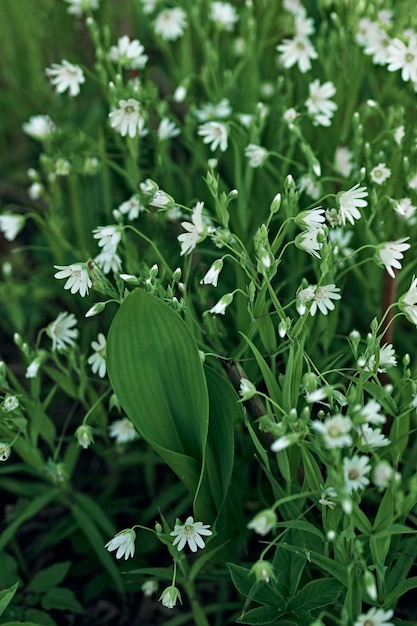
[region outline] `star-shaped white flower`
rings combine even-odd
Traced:
[[[202,549],[206,546],[201,536],[208,536],[212,535],[212,531],[209,530],[210,525],[206,525],[201,522],[194,522],[193,516],[189,516],[186,520],[184,525],[180,524],[176,524],[170,535],[175,537],[172,545],[177,546],[178,551],[181,551],[187,543],[192,552],[196,552],[198,548]]]

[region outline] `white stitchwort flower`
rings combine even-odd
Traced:
[[[417,279],[414,275],[409,290],[399,299],[399,306],[400,310],[404,313],[409,321],[417,326]]]
[[[144,582],[141,586],[141,590],[143,593],[145,597],[150,597],[157,591],[159,584],[158,586],[158,581],[154,579],[149,579]]]
[[[215,151],[218,147],[223,152],[227,150],[228,144],[228,129],[225,123],[214,121],[209,121],[199,126],[197,134],[203,137],[203,142],[210,145],[210,150]]]
[[[393,615],[393,610],[383,611],[385,610],[373,607],[365,614],[361,614],[357,619],[354,626],[395,626],[393,622],[389,621]]]
[[[186,232],[179,235],[177,238],[181,245],[181,255],[190,254],[195,248],[198,243],[204,239],[206,232],[206,228],[203,222],[202,215],[204,204],[203,202],[197,202],[191,217],[191,222],[182,222],[181,225]]]
[[[114,421],[109,427],[109,431],[110,437],[114,438],[116,442],[121,444],[130,442],[138,438],[139,436],[132,422],[126,417]]]
[[[207,272],[203,278],[200,282],[200,284],[210,284],[217,288],[219,275],[223,267],[223,259],[217,259],[212,265]]]
[[[394,210],[396,214],[405,220],[411,225],[415,225],[416,219],[415,214],[417,210],[417,207],[413,205],[410,198],[405,197],[401,199],[396,201],[396,205],[394,206]]]
[[[181,131],[175,123],[168,118],[163,118],[160,122],[157,132],[158,138],[161,141],[165,141],[169,139],[173,138],[179,135]]]
[[[116,558],[119,559],[123,557],[126,561],[129,558],[134,556],[135,548],[135,543],[136,535],[135,531],[131,528],[120,531],[104,546],[110,552],[116,550]]]
[[[72,294],[79,292],[82,298],[89,293],[89,290],[92,286],[92,282],[89,275],[88,263],[75,263],[67,266],[54,266],[54,268],[60,270],[54,274],[54,277],[58,279],[67,279],[63,289],[69,289]]]
[[[221,315],[225,315],[227,307],[230,305],[233,299],[233,295],[232,293],[228,293],[223,296],[209,311],[209,313],[216,315],[221,314]]]
[[[255,531],[258,535],[264,536],[268,534],[275,526],[277,522],[277,516],[274,510],[270,509],[265,509],[257,514],[247,525],[247,528]]]
[[[385,65],[389,59],[389,48],[391,43],[391,39],[388,35],[386,31],[377,24],[375,22],[369,32],[369,36],[364,48],[364,53],[367,55],[372,56],[373,63],[377,65]]]
[[[310,310],[310,314],[314,316],[318,308],[323,315],[327,315],[328,311],[334,310],[335,306],[333,300],[337,300],[341,299],[340,289],[333,284],[327,284],[329,285],[316,286],[314,296],[311,305]]]
[[[395,356],[395,350],[392,344],[384,344],[379,351],[379,356],[377,372],[380,373],[386,371],[386,367],[397,367],[397,360]],[[364,369],[367,371],[374,371],[376,362],[376,355],[372,354],[368,362],[368,366]]]
[[[361,446],[367,448],[377,448],[386,446],[390,444],[390,440],[385,437],[382,433],[380,428],[376,428],[374,429],[370,426],[365,424],[361,426],[358,430],[360,437]]]
[[[403,81],[407,81],[411,80],[415,84],[417,81],[417,41],[414,37],[406,44],[396,37],[390,43],[388,49],[387,61],[388,65],[388,71],[394,71],[401,70],[401,76]]]
[[[85,424],[78,427],[75,433],[78,443],[82,449],[86,449],[94,442],[93,431],[91,427]]]
[[[403,253],[410,248],[410,244],[404,243],[410,238],[408,237],[394,241],[390,241],[380,245],[377,248],[377,261],[381,263],[385,266],[386,270],[391,277],[395,279],[395,274],[394,269],[401,269],[402,267],[400,260],[404,257]]]
[[[391,175],[391,171],[384,163],[380,163],[372,169],[370,173],[370,178],[371,176],[372,181],[380,185],[384,183]]]
[[[80,17],[85,13],[83,12],[92,11],[98,9],[99,5],[99,0],[63,0],[68,3],[67,13],[77,16],[75,17]]]
[[[111,47],[108,56],[112,61],[130,69],[143,69],[148,61],[148,56],[144,52],[144,47],[138,39],[130,40],[128,36],[124,35],[118,39],[117,45]]]
[[[205,103],[201,104],[199,108],[194,111],[194,114],[198,120],[198,121],[203,122],[224,119],[230,116],[232,112],[232,108],[228,99],[223,97],[217,104],[210,103]]]
[[[177,546],[178,551],[181,551],[187,543],[192,552],[196,552],[198,548],[202,549],[206,546],[201,536],[208,536],[212,535],[212,531],[208,529],[211,527],[201,522],[194,522],[193,516],[188,516],[184,525],[180,524],[175,524],[174,529],[170,534],[170,535],[175,537],[172,545]]]
[[[78,95],[80,91],[80,85],[85,82],[85,77],[81,68],[68,62],[67,60],[62,60],[61,64],[54,64],[45,70],[47,76],[50,80],[51,84],[54,85],[57,93],[62,93],[69,89],[70,96],[74,97]]]
[[[393,468],[388,461],[384,460],[380,460],[376,465],[372,473],[372,480],[375,485],[379,491],[385,490],[396,473]]]
[[[118,207],[118,211],[123,215],[127,215],[129,220],[133,220],[138,217],[140,212],[144,212],[145,208],[140,201],[139,196],[135,194],[128,200],[124,202]]]
[[[110,225],[106,226],[100,226],[93,230],[93,237],[98,240],[98,246],[104,249],[102,251],[108,252],[110,251],[115,252],[121,239],[122,227],[118,225]]]
[[[376,425],[380,425],[386,423],[386,417],[380,412],[382,407],[378,402],[373,399],[371,399],[362,407],[359,405],[353,408],[357,413],[358,418],[366,423]],[[356,420],[355,418],[355,423],[357,423]]]
[[[174,608],[178,600],[181,604],[181,595],[179,591],[175,586],[171,585],[164,590],[161,595],[159,599],[164,607],[171,609]]]
[[[77,321],[73,313],[61,312],[55,320],[48,326],[46,331],[48,336],[52,339],[52,350],[64,351],[68,347],[74,345],[75,341],[78,336],[78,330],[75,328]]]
[[[246,401],[253,397],[257,392],[255,385],[252,382],[245,378],[241,378],[240,383],[239,395],[240,395],[243,401]]]
[[[292,39],[284,39],[282,43],[276,47],[280,54],[279,59],[283,66],[288,69],[297,64],[299,70],[303,73],[305,73],[311,69],[311,60],[315,59],[319,56],[308,38],[303,36],[297,36]]]
[[[0,442],[0,462],[4,462],[7,461],[10,456],[11,452],[11,447],[8,443],[2,442]]]
[[[215,0],[211,3],[210,10],[210,19],[214,22],[221,28],[227,31],[232,31],[236,22],[239,20],[238,15],[236,9],[229,3]]]
[[[127,100],[119,100],[119,106],[120,108],[109,113],[110,123],[113,129],[120,133],[121,136],[126,136],[127,134],[132,138],[144,131],[144,119],[141,112],[141,105],[135,98],[130,98]]]
[[[0,217],[0,231],[8,241],[13,241],[23,227],[25,222],[24,216],[20,215],[6,214],[2,214]]]
[[[318,199],[321,193],[321,185],[309,174],[303,174],[298,181],[298,187],[301,193],[304,192],[314,200]]]
[[[323,229],[319,228],[313,228],[303,232],[296,236],[295,240],[295,244],[298,248],[303,250],[313,256],[320,258],[319,252],[323,246],[323,242],[318,239],[322,239],[324,235]]]
[[[11,412],[17,409],[19,405],[19,401],[17,397],[13,395],[7,394],[2,404],[3,409],[7,412]]]
[[[162,39],[169,41],[173,41],[181,37],[187,25],[186,14],[182,8],[178,7],[167,8],[159,13],[153,23],[154,30],[157,35],[161,36]]]
[[[358,183],[355,186],[348,190],[337,195],[337,199],[339,206],[341,221],[344,226],[347,219],[352,225],[356,219],[360,219],[361,215],[359,208],[363,208],[367,205],[367,201],[363,199],[369,195],[365,187],[360,187]]]
[[[353,167],[353,152],[344,146],[338,146],[336,149],[334,161],[334,167],[336,171],[346,178],[350,177]]]
[[[330,98],[335,95],[336,89],[333,83],[329,81],[322,84],[317,79],[309,84],[309,97],[305,102],[308,112],[313,117],[315,125],[329,126],[331,118],[332,118],[337,108],[337,106]]]
[[[371,466],[369,464],[369,460],[367,456],[354,455],[352,458],[345,457],[343,460],[343,469],[346,489],[347,489],[349,493],[360,490],[366,487],[370,482],[367,476],[371,470]]]
[[[55,125],[53,121],[49,115],[37,115],[29,118],[28,122],[24,123],[22,127],[24,132],[31,137],[40,141],[44,140],[51,135],[55,127]]]
[[[248,144],[244,151],[245,155],[249,160],[249,166],[253,168],[257,168],[262,166],[266,160],[268,156],[268,150],[267,150],[261,146],[253,144]]]
[[[92,355],[88,359],[88,363],[92,366],[93,373],[98,373],[99,378],[103,378],[106,374],[106,338],[103,333],[99,333],[96,341],[92,341],[91,346],[94,351]]]
[[[110,272],[117,273],[121,271],[122,265],[121,259],[114,249],[108,248],[110,249],[105,249],[98,255],[94,259],[95,264],[102,270],[104,274],[109,274]]]
[[[325,211],[322,207],[317,207],[306,211],[303,211],[297,215],[296,220],[297,224],[303,228],[308,229],[306,230],[320,229],[322,224],[325,222]]]
[[[336,415],[327,419],[323,422],[316,420],[312,421],[312,428],[321,434],[327,449],[341,448],[350,446],[352,442],[352,438],[350,434],[353,425],[351,420],[348,416]]]

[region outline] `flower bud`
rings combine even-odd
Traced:
[[[77,439],[78,443],[83,449],[87,449],[94,441],[93,436],[93,432],[91,427],[87,425],[82,425],[76,429],[76,434]]]
[[[256,574],[255,575],[257,582],[263,581],[269,583],[271,579],[275,579],[275,575],[274,570],[272,564],[267,561],[259,560],[251,567],[250,573]]]
[[[11,452],[11,447],[8,443],[2,442],[0,442],[0,461],[2,462],[7,461],[10,456]]]
[[[270,509],[265,509],[257,514],[247,525],[247,528],[254,530],[258,534],[262,536],[267,535],[275,526],[277,522],[277,516],[274,510]]]
[[[175,586],[171,585],[164,590],[161,595],[159,599],[166,608],[173,609],[176,604],[178,599],[180,603],[182,603],[181,596],[180,592]]]

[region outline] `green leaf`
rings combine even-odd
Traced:
[[[56,621],[45,612],[37,609],[30,608],[25,611],[25,617],[32,621],[34,621],[41,626],[57,626]]]
[[[277,574],[277,579],[272,581],[272,585],[284,598],[288,598],[295,594],[298,588],[299,582],[307,560],[305,555],[301,555],[297,553],[282,549],[280,544],[276,549],[273,561],[274,570]],[[296,541],[296,535],[292,531],[287,536],[292,541]]]
[[[84,609],[77,599],[73,591],[69,589],[57,587],[49,590],[44,596],[41,601],[42,607],[46,610],[50,610],[55,609],[63,611],[70,611],[76,613],[83,613]]]
[[[29,590],[35,593],[44,593],[48,591],[53,587],[60,584],[65,578],[71,566],[71,562],[69,561],[54,564],[42,570],[35,575],[29,585]]]
[[[313,609],[325,606],[335,602],[339,596],[343,588],[340,582],[332,578],[326,578],[328,579],[315,580],[305,585],[289,603],[288,608],[295,612],[304,609],[309,611]]]
[[[0,615],[2,615],[4,611],[9,604],[13,598],[15,594],[19,584],[19,582],[17,582],[11,587],[7,588],[0,591]]]
[[[412,589],[417,589],[417,576],[415,576],[403,581],[397,586],[386,596],[384,604],[385,607],[389,607],[394,606],[398,599],[403,595]]]
[[[252,342],[244,333],[240,333],[252,351],[254,355],[264,380],[267,387],[268,393],[271,399],[279,405],[281,405],[281,391],[275,376],[272,372],[262,355],[257,348]]]
[[[140,434],[170,466],[194,496],[199,484],[208,432],[208,392],[198,348],[186,324],[168,305],[142,289],[135,289],[123,302],[112,323],[107,340],[107,366],[111,384],[122,406]]]
[[[276,619],[281,615],[282,615],[282,611],[273,607],[267,606],[261,606],[248,611],[237,619],[237,623],[255,625],[262,625],[276,623]]]

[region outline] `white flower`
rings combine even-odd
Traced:
[[[10,456],[11,452],[11,447],[8,443],[2,442],[0,442],[0,462],[4,462],[7,461]]]
[[[359,183],[350,189],[337,195],[337,199],[339,204],[341,221],[344,226],[347,218],[352,225],[355,219],[360,219],[361,215],[360,211],[358,209],[367,206],[367,201],[362,198],[369,196],[365,187],[360,187]]]
[[[48,326],[46,331],[52,342],[52,350],[64,351],[68,347],[74,345],[76,339],[78,335],[78,330],[75,328],[77,321],[73,313],[61,312],[55,320]]]
[[[356,40],[361,46],[365,46],[370,40],[375,30],[379,28],[377,23],[373,21],[367,17],[363,17],[359,22],[359,28],[355,36]]]
[[[159,599],[162,603],[163,606],[170,609],[174,608],[178,599],[181,604],[181,595],[179,591],[176,587],[171,585],[164,590]]]
[[[138,434],[133,424],[127,417],[114,421],[109,427],[109,431],[110,437],[114,438],[117,443],[125,443],[129,442],[138,438]]]
[[[93,436],[93,432],[91,427],[85,424],[83,424],[77,428],[75,435],[76,435],[78,443],[83,449],[87,449],[94,441]]]
[[[202,219],[202,214],[204,203],[202,202],[197,202],[191,217],[191,222],[182,222],[181,225],[187,232],[180,234],[177,238],[181,245],[181,255],[190,254],[195,248],[198,243],[204,239],[206,228]]]
[[[42,360],[42,356],[37,356],[31,362],[27,368],[25,373],[25,377],[29,379],[33,379],[37,377]]]
[[[7,412],[11,412],[17,409],[19,405],[19,401],[17,397],[13,395],[11,395],[7,394],[2,404],[3,409]]]
[[[379,359],[377,372],[381,373],[386,371],[385,367],[397,367],[397,361],[395,355],[395,351],[392,344],[384,344],[379,351]],[[367,368],[365,368],[365,371],[375,371],[376,355],[373,353],[369,359]]]
[[[158,581],[154,579],[149,579],[144,582],[141,586],[141,590],[145,596],[145,597],[149,597],[151,596],[157,591],[158,587]]]
[[[66,266],[53,266],[60,271],[54,273],[54,277],[58,279],[67,279],[63,289],[69,289],[72,294],[79,292],[82,298],[89,293],[89,290],[92,286],[92,282],[89,276],[89,271],[87,263],[76,263]]]
[[[322,84],[317,79],[309,84],[309,97],[305,103],[309,113],[315,120],[317,124],[326,126],[330,124],[330,120],[333,116],[337,106],[330,98],[335,95],[336,89],[333,83],[329,81]],[[323,120],[328,119],[328,124]]]
[[[22,128],[25,133],[33,138],[41,141],[44,140],[51,135],[55,127],[55,125],[53,121],[49,115],[37,115],[29,118],[28,122],[24,123]]]
[[[257,582],[263,581],[269,583],[271,579],[275,579],[276,577],[274,571],[273,565],[267,561],[262,560],[258,560],[250,569],[250,573],[252,573],[255,575]]]
[[[373,63],[377,65],[385,65],[389,59],[389,49],[391,42],[391,40],[384,29],[380,28],[377,24],[373,24],[372,28],[370,29],[367,42],[365,44],[364,53],[372,57]]]
[[[159,13],[153,23],[155,33],[161,36],[163,40],[172,41],[178,39],[183,33],[187,25],[186,15],[182,8],[178,7],[169,9],[168,8]]]
[[[346,489],[347,489],[349,493],[365,488],[370,482],[366,475],[371,471],[371,467],[369,464],[369,460],[367,456],[354,455],[351,459],[346,457],[343,460],[343,469]]]
[[[247,528],[255,531],[258,535],[264,536],[268,534],[275,526],[277,522],[277,516],[274,510],[270,509],[267,509],[260,512],[247,524]]]
[[[217,288],[219,275],[223,267],[223,259],[217,259],[212,265],[207,272],[203,278],[200,282],[200,284],[210,284]]]
[[[153,197],[149,201],[149,205],[158,208],[163,209],[172,208],[175,204],[174,199],[164,191],[160,189],[155,191]]]
[[[294,23],[296,35],[300,37],[307,37],[314,34],[315,31],[314,22],[312,18],[306,16],[305,12],[300,12],[294,15]]]
[[[336,284],[328,284],[328,285],[319,286],[321,287],[316,286],[314,297],[311,305],[310,312],[311,315],[314,316],[318,308],[323,315],[327,315],[328,311],[334,310],[335,306],[332,300],[337,300],[341,299],[340,293],[337,293],[341,290],[334,285]]]
[[[320,258],[319,252],[323,245],[323,241],[319,241],[318,237],[323,238],[324,231],[320,228],[312,228],[296,236],[295,241],[295,245],[299,248],[307,252],[311,255]]]
[[[155,10],[158,0],[140,0],[140,1],[142,5],[142,9],[145,14],[150,14]]]
[[[119,212],[124,215],[126,214],[129,220],[133,220],[137,218],[140,212],[144,211],[145,208],[140,201],[139,197],[135,194],[128,200],[122,203],[118,208]]]
[[[337,497],[337,493],[335,489],[331,487],[327,487],[322,491],[321,496],[319,500],[319,503],[330,508],[330,509],[334,509],[336,505],[336,503],[332,500],[328,498],[333,498],[333,499]]]
[[[386,423],[386,417],[380,413],[381,409],[381,405],[373,399],[371,399],[366,403],[364,407],[356,406],[354,411],[358,411],[358,415],[368,424],[379,425]]]
[[[127,100],[119,100],[119,106],[120,108],[109,113],[110,123],[113,128],[123,136],[129,135],[132,139],[143,131],[144,127],[144,119],[141,113],[141,105],[135,98],[130,98]]]
[[[255,385],[252,382],[245,378],[241,378],[240,383],[240,385],[239,394],[244,401],[246,401],[253,397],[257,392]]]
[[[198,134],[203,137],[203,143],[210,144],[210,148],[213,152],[219,147],[222,152],[226,151],[228,146],[228,131],[227,126],[223,123],[215,121],[209,121],[199,126],[198,130]]]
[[[357,619],[354,626],[394,626],[393,622],[389,621],[393,615],[393,610],[383,611],[385,610],[373,607],[365,614],[361,614]]]
[[[336,415],[322,422],[315,420],[312,423],[312,428],[321,434],[327,449],[341,448],[350,446],[352,442],[352,438],[350,434],[353,425],[351,420],[348,416]]]
[[[168,118],[163,118],[160,122],[157,132],[158,138],[161,142],[175,137],[179,135],[181,131],[180,130],[173,121]]]
[[[401,76],[403,81],[407,81],[411,80],[413,83],[417,83],[417,41],[414,39],[409,40],[408,44],[406,44],[396,37],[390,43],[388,49],[387,61],[388,65],[388,71],[392,71],[401,70]]]
[[[334,166],[336,171],[346,178],[350,177],[353,167],[353,152],[344,146],[338,146],[336,149],[334,161]]]
[[[361,446],[368,448],[377,448],[386,446],[390,444],[390,440],[385,437],[382,433],[380,428],[373,429],[370,425],[365,424],[360,427],[358,431],[360,435]]]
[[[135,543],[136,533],[131,527],[130,529],[126,529],[116,534],[105,546],[105,547],[109,552],[117,550],[115,557],[118,559],[124,557],[126,561],[129,558],[134,556],[135,548]]]
[[[98,239],[98,246],[103,248],[103,251],[108,252],[115,252],[121,239],[122,227],[118,225],[110,225],[106,226],[100,226],[93,230],[93,235],[95,239]]]
[[[301,176],[298,182],[298,185],[300,192],[304,192],[308,195],[314,200],[316,200],[319,198],[321,191],[321,187],[319,183],[314,180],[312,176],[308,174],[303,174],[305,175]]]
[[[249,160],[249,166],[255,168],[261,167],[264,163],[268,156],[268,151],[264,148],[258,145],[252,144],[248,144],[244,151],[245,155]]]
[[[416,190],[417,190],[417,174],[416,174],[408,181],[408,185],[411,189]]]
[[[401,125],[397,127],[394,132],[394,138],[397,145],[401,145],[403,139],[405,135],[405,129],[403,125]]]
[[[205,545],[202,536],[211,536],[213,531],[209,530],[210,525],[206,525],[201,522],[194,522],[193,517],[189,516],[186,520],[184,525],[180,524],[175,524],[174,529],[170,534],[170,535],[175,537],[172,545],[177,546],[178,551],[181,551],[187,543],[192,552],[196,552],[198,548],[204,549]]]
[[[238,15],[235,8],[231,4],[227,2],[223,2],[215,0],[211,3],[210,10],[210,19],[223,29],[228,31],[232,31],[236,22],[239,20]]]
[[[233,299],[233,295],[232,293],[228,293],[223,296],[209,311],[209,313],[216,315],[221,314],[221,315],[225,315],[226,309],[231,303]]]
[[[99,333],[96,341],[92,341],[91,346],[94,351],[92,355],[88,359],[88,363],[92,366],[93,373],[98,373],[99,378],[104,378],[106,374],[106,338],[103,333]]]
[[[43,185],[37,182],[34,182],[28,189],[28,193],[29,197],[33,200],[37,200],[42,196],[44,189]]]
[[[373,181],[374,182],[380,185],[384,183],[391,175],[391,171],[384,163],[380,163],[372,169],[370,173],[370,176]]]
[[[305,211],[303,211],[296,216],[296,221],[302,228],[306,228],[308,230],[320,229],[322,224],[325,222],[325,211],[322,207],[318,207]]]
[[[65,60],[62,60],[61,64],[54,64],[45,70],[47,76],[50,80],[51,84],[54,85],[57,93],[62,93],[69,89],[69,94],[73,97],[77,96],[80,91],[80,85],[85,82],[84,74],[81,68],[72,64]]]
[[[8,241],[13,241],[23,227],[25,222],[25,218],[21,215],[4,214],[0,216],[0,231]]]
[[[296,441],[298,437],[296,435],[295,439],[294,436],[288,435],[289,436],[285,435],[280,437],[273,442],[270,447],[271,451],[277,453],[283,450],[292,445]]]
[[[303,36],[297,36],[292,39],[284,39],[282,43],[276,47],[280,54],[279,58],[284,67],[288,69],[297,64],[299,70],[303,73],[305,73],[311,69],[311,60],[315,59],[319,56],[308,38]]]
[[[120,272],[122,265],[121,259],[117,253],[112,249],[104,249],[101,253],[94,258],[94,261],[97,265],[102,270],[104,274],[108,274],[111,272],[116,273]]]
[[[416,220],[415,218],[415,214],[417,207],[413,205],[410,198],[406,197],[396,201],[394,209],[395,213],[407,221],[410,225],[414,224]]]
[[[380,491],[384,490],[388,485],[395,473],[394,470],[388,461],[382,460],[377,463],[373,471],[372,476],[372,480],[375,485],[378,489]]]
[[[111,47],[108,56],[112,61],[130,69],[143,69],[148,61],[148,56],[144,54],[144,47],[138,39],[130,40],[128,36],[124,35],[118,39],[117,45]]]
[[[405,243],[410,237],[406,237],[398,240],[385,243],[377,247],[377,260],[381,262],[385,266],[386,270],[391,277],[395,279],[395,274],[394,269],[401,269],[402,266],[399,260],[404,257],[403,252],[410,248],[410,244]]]
[[[285,120],[288,124],[292,124],[299,115],[295,108],[291,107],[284,112],[283,116],[284,122]]]
[[[404,313],[410,322],[417,325],[417,278],[413,276],[412,282],[407,292],[400,298],[399,303],[399,307]]]
[[[76,16],[77,17],[81,17],[84,12],[90,11],[98,9],[99,5],[99,0],[63,0],[68,3],[67,12]]]

